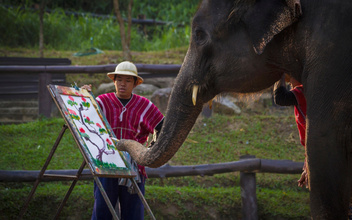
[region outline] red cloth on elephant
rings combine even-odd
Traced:
[[[295,117],[299,133],[300,137],[300,141],[303,146],[305,146],[305,142],[306,122],[306,109],[307,105],[306,104],[306,100],[303,91],[303,87],[304,86],[300,85],[291,90],[295,96],[297,101],[298,105],[295,105],[294,110]]]
[[[162,120],[164,116],[152,102],[145,98],[133,93],[131,98],[125,106],[121,102],[117,97],[115,93],[108,93],[106,94],[99,95],[96,99],[112,129],[118,139],[131,139],[143,144],[147,141],[149,134],[153,134],[155,128]],[[144,166],[138,165],[140,174],[147,177]]]

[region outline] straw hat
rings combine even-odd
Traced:
[[[142,77],[138,76],[138,74],[136,66],[132,63],[128,61],[125,61],[120,63],[116,66],[116,69],[114,70],[116,71],[107,73],[107,75],[110,79],[114,80],[114,78],[116,74],[121,75],[126,75],[133,76],[137,78],[137,82],[136,80],[137,85],[141,84],[144,81]]]

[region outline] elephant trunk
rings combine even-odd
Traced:
[[[164,164],[174,156],[174,155],[181,146],[187,137],[202,109],[203,104],[201,100],[198,99],[194,106],[192,102],[192,84],[186,74],[189,71],[184,71],[186,65],[183,65],[178,76],[170,97],[165,119],[164,122],[163,127],[157,140],[154,145],[149,148],[146,147],[133,140],[120,140],[116,146],[120,150],[129,152],[136,162],[141,165],[151,167],[158,167]]]

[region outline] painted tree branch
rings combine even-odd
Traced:
[[[102,145],[101,149],[96,143],[92,142],[90,138],[87,138],[86,141],[88,141],[98,149],[99,153],[96,157],[97,160],[102,161],[102,157],[104,153],[106,155],[115,154],[115,151],[113,150],[109,151],[105,149],[107,148],[105,140],[99,135],[98,131],[93,128],[92,129],[88,127],[87,123],[84,122],[84,116],[82,115],[82,111],[86,111],[88,109],[84,109],[84,108],[81,102],[78,109],[76,108],[78,110],[80,117],[80,122],[87,130],[93,134],[94,134],[102,141]],[[89,118],[88,119],[89,121]]]

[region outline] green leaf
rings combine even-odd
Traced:
[[[100,134],[102,134],[106,133],[107,135],[107,131],[103,128],[100,128],[99,131]]]
[[[67,103],[71,106],[77,105],[77,102],[71,101],[73,100],[68,100]]]
[[[70,114],[72,119],[77,120],[79,121],[80,119],[81,118],[77,115]]]
[[[82,102],[82,105],[85,107],[89,108],[90,107],[90,103],[88,102]]]

